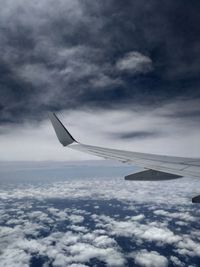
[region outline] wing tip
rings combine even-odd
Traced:
[[[77,142],[68,131],[62,123],[58,118],[54,112],[49,112],[49,118],[51,122],[56,134],[58,139],[63,146],[67,146],[75,142]]]

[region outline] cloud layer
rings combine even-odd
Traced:
[[[79,267],[104,264],[111,267],[118,266],[129,266],[154,267],[179,266],[186,267],[190,265],[196,266],[200,257],[200,250],[198,226],[199,222],[199,209],[190,202],[190,193],[194,194],[197,189],[197,182],[183,179],[181,184],[177,182],[133,183],[124,181],[120,178],[89,178],[90,174],[85,179],[65,177],[65,180],[60,179],[59,175],[50,182],[42,174],[40,169],[41,176],[37,173],[41,178],[37,181],[29,179],[23,180],[13,180],[11,185],[8,179],[2,182],[0,194],[0,236],[1,240],[0,248],[1,252],[0,261],[1,266],[26,266],[40,264],[40,266]],[[75,165],[81,174],[85,168]],[[65,173],[72,168],[68,166]],[[102,164],[101,169],[105,167]]]

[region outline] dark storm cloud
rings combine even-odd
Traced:
[[[199,50],[200,46],[199,13],[200,4],[196,1],[125,1],[111,1],[95,2],[87,0],[83,1],[62,0],[56,1],[48,0],[36,1],[12,0],[4,1],[0,0],[1,5],[0,16],[0,95],[1,123],[10,122],[19,122],[25,119],[43,118],[48,110],[59,110],[87,106],[100,107],[105,106],[110,107],[125,103],[128,109],[134,103],[157,105],[164,101],[179,97],[200,98],[200,84],[199,75],[200,69]]]
[[[200,111],[198,110],[194,110],[190,111],[182,111],[175,113],[177,114],[173,114],[167,115],[170,117],[181,118],[186,119],[184,118],[194,119],[198,119],[199,121],[200,117]]]
[[[161,133],[154,131],[156,132],[151,131],[153,132],[143,131],[134,131],[134,132],[118,133],[114,133],[115,137],[123,139],[140,139],[156,137],[161,136]],[[112,135],[113,137],[113,134]]]

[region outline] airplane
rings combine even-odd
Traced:
[[[55,114],[56,113],[49,113],[49,117],[58,139],[62,145],[77,150],[98,156],[107,159],[111,159],[145,168],[146,170],[136,173],[125,176],[125,180],[134,181],[158,181],[175,179],[187,176],[196,178],[200,178],[200,158],[189,158],[170,156],[152,154],[135,152],[114,149],[101,147],[90,145],[83,144],[76,141]],[[200,203],[200,195],[192,198],[192,203]]]

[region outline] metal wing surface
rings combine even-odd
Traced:
[[[127,163],[146,168],[147,169],[163,172],[180,176],[188,176],[198,178],[200,177],[200,159],[196,158],[189,158],[159,155],[127,151],[114,149],[95,146],[78,143],[70,134],[56,116],[55,114],[51,113],[49,116],[57,136],[59,140],[63,146],[68,146],[69,148],[77,150],[91,154],[107,159],[113,159],[122,162]]]
[[[121,162],[127,163],[146,168],[148,169],[160,171],[172,174],[183,176],[189,176],[199,178],[200,176],[200,159],[168,156],[158,155],[143,153],[127,151],[100,147],[88,145],[77,143],[73,143],[69,145],[70,148],[85,152],[108,159],[112,159],[117,160]]]

